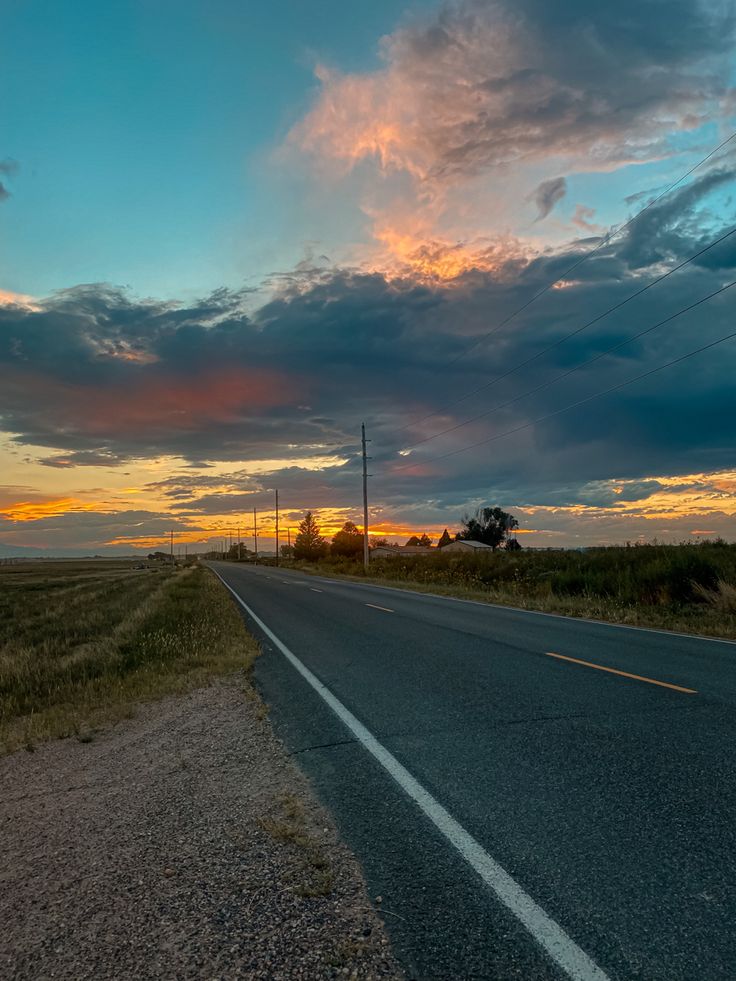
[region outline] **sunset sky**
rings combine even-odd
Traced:
[[[248,543],[254,505],[262,515],[264,544],[273,525],[273,490],[279,488],[285,529],[312,508],[329,534],[348,518],[361,524],[360,425],[364,420],[371,441],[371,530],[399,540],[422,530],[436,536],[481,504],[499,505],[519,518],[522,545],[569,546],[736,535],[736,337],[653,374],[646,374],[736,330],[736,254],[736,137],[679,181],[736,130],[736,7],[722,0],[501,0],[241,3],[236,0],[111,0],[107,3],[5,0],[0,42],[0,555],[122,553],[162,546],[173,528],[177,541],[199,551],[238,526]],[[683,267],[609,315],[600,315],[693,256]]]

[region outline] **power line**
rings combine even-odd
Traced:
[[[521,368],[527,366],[581,333],[643,294],[736,233],[736,228],[734,228],[679,264],[595,317],[580,327],[552,343],[534,355],[518,363],[494,378],[442,407],[436,414],[457,405],[482,391],[489,389]],[[459,427],[459,425],[424,438],[403,448],[409,449],[427,442]],[[466,421],[471,422],[480,416]]]
[[[596,361],[610,353],[666,324],[734,285],[731,283],[713,292],[654,325],[618,343],[548,381],[490,409],[402,448],[409,450],[464,427],[528,396],[546,388],[576,371]],[[589,326],[623,305],[684,265],[736,232],[735,228],[710,246],[704,249],[640,291],[613,307],[604,314],[551,345],[543,351],[521,363],[517,368],[532,362],[560,345],[570,338],[580,333]],[[489,387],[513,372],[515,367],[484,386]]]
[[[686,172],[670,184],[638,212],[624,223],[602,237],[598,244],[587,251],[561,273],[533,295],[524,303],[483,335],[475,339],[466,349],[444,364],[445,369],[455,364],[488,338],[512,321],[540,297],[566,278],[582,264],[611,242],[617,236],[628,228],[653,206],[702,166],[736,137],[735,131]],[[400,432],[433,417],[456,403],[453,403],[433,411],[401,427]]]
[[[636,382],[682,362],[698,354],[715,347],[731,339],[736,338],[736,331],[729,334],[689,352],[681,356],[602,391],[591,395],[506,431],[438,456],[392,469],[391,474],[429,463],[433,463],[490,443],[510,435],[520,432],[558,415],[624,388]],[[735,281],[717,292],[721,292],[736,285]],[[696,306],[711,297],[706,297],[692,306]]]

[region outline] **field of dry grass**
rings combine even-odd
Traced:
[[[75,736],[83,741],[93,738],[96,726],[132,714],[135,703],[202,686],[215,676],[249,666],[258,650],[225,591],[207,569],[200,567],[139,569],[134,562],[92,560],[76,562],[37,562],[0,567],[0,748],[7,751],[23,746],[30,749],[45,738]]]

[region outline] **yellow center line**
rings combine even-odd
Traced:
[[[394,613],[394,611],[390,609],[375,605],[374,604],[366,603],[365,605],[374,609],[376,609],[385,612]]]
[[[684,693],[693,694],[698,692],[692,689],[642,676],[575,658],[547,651],[545,655],[595,669],[604,671],[628,678],[656,685]]]

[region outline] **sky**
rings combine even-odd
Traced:
[[[112,0],[108,3],[4,0],[0,36],[0,490],[0,554],[123,554],[165,546],[172,530],[178,547],[204,550],[231,533],[251,542],[255,506],[265,547],[273,542],[274,490],[279,489],[284,529],[313,509],[328,535],[348,519],[362,523],[360,429],[364,421],[370,442],[370,533],[399,541],[424,530],[435,537],[481,505],[498,505],[517,516],[523,546],[568,547],[736,536],[736,337],[736,150],[736,6],[729,0],[621,0],[614,4],[576,0],[477,0],[347,3]]]

